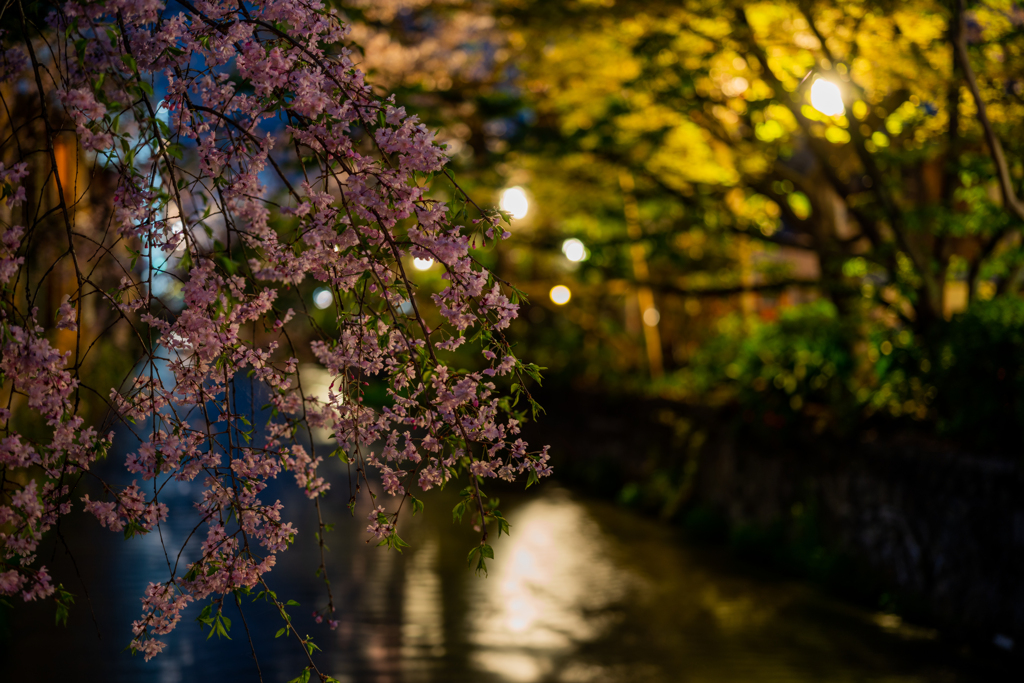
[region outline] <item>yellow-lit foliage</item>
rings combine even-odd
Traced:
[[[941,316],[945,278],[970,276],[978,283],[1020,267],[1021,256],[1008,236],[1020,229],[1019,221],[1000,211],[1001,203],[976,104],[955,58],[951,37],[960,17],[945,0],[911,0],[893,5],[870,0],[791,2],[618,2],[587,11],[517,0],[516,24],[524,46],[516,61],[525,81],[545,84],[526,98],[572,144],[605,162],[611,176],[599,192],[614,191],[618,169],[627,168],[647,198],[674,198],[687,207],[675,230],[694,227],[725,234],[747,231],[761,241],[760,251],[780,243],[815,252],[832,296],[875,291],[842,274],[844,261],[866,257],[899,294],[895,305],[917,325]],[[993,0],[968,6],[963,29],[985,109],[1018,177],[1024,173],[1020,152],[1024,102],[1017,79],[1024,70],[1024,40],[1018,35],[1024,16],[1012,3]],[[839,85],[847,111],[830,117],[811,107],[809,88],[820,77]],[[962,194],[954,167],[964,165],[996,191]],[[720,286],[739,282],[738,267],[718,260],[709,279]],[[517,161],[550,170],[562,164],[545,156],[527,163],[530,152],[518,154]],[[959,255],[970,265],[962,273],[950,271],[950,261]],[[659,231],[654,211],[648,231]]]
[[[1020,191],[1024,170],[1024,13],[1008,0],[969,1],[962,17],[954,0],[729,0],[494,0],[495,23],[504,41],[494,52],[494,73],[459,104],[453,91],[443,96],[459,142],[475,149],[461,158],[491,184],[522,185],[531,193],[531,216],[512,231],[520,253],[534,256],[514,259],[518,277],[574,280],[572,303],[560,313],[606,340],[616,335],[614,363],[639,365],[644,354],[639,304],[629,298],[642,286],[653,290],[667,367],[690,357],[698,330],[731,311],[770,319],[787,302],[829,297],[839,311],[881,324],[924,328],[944,315],[948,279],[977,299],[1014,291],[1024,282],[1023,220],[1004,205],[995,165],[968,81],[954,54],[952,38],[961,32],[982,103],[1006,157],[1012,187]],[[843,114],[825,114],[813,107],[810,90],[821,78],[839,87]],[[527,120],[517,138],[487,143],[479,132],[489,118]],[[568,264],[559,247],[568,236],[583,240],[591,256],[583,263]]]

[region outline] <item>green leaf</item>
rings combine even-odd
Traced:
[[[540,385],[542,378],[541,371],[545,370],[548,368],[538,366],[535,364],[530,363],[522,365],[523,371]]]
[[[531,397],[529,401],[531,412],[532,417],[535,421],[539,415],[545,415],[546,412],[542,406],[536,401]]]
[[[486,576],[487,572],[485,558],[494,559],[493,549],[488,544],[481,544],[471,549],[467,557],[467,564],[472,564],[474,556],[478,556],[478,561],[476,571],[478,574],[482,571]]]
[[[169,155],[180,160],[183,159],[184,146],[179,143],[174,143],[167,145],[166,150]]]
[[[124,537],[126,541],[137,534],[142,535],[145,533],[145,529],[135,521],[133,520],[127,523],[124,530]]]
[[[509,529],[510,525],[499,510],[494,510],[492,514],[498,525],[498,531],[499,539],[503,532],[506,535],[510,535]]]
[[[169,125],[165,121],[158,117],[155,120],[162,136],[167,137],[171,137],[171,131]]]
[[[85,52],[88,42],[84,37],[74,42],[76,53],[78,65],[84,68],[84,58]]]
[[[453,509],[453,522],[460,522],[466,510],[466,501],[461,501],[455,505]]]
[[[226,256],[221,255],[216,258],[216,260],[229,275],[234,275],[238,270],[239,264]]]
[[[74,595],[68,591],[64,589],[62,585],[58,585],[55,598],[56,604],[55,624],[66,627],[71,605],[74,603]]]
[[[287,632],[287,627],[282,627],[276,632],[275,637],[275,638],[279,638]]]

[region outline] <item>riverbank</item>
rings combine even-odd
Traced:
[[[1019,457],[979,456],[918,435],[864,433],[845,439],[753,428],[734,412],[690,409],[666,402],[551,393],[541,398],[549,417],[531,428],[531,439],[552,444],[558,476],[567,485],[657,516],[686,530],[692,540],[726,543],[749,563],[814,581],[835,593],[886,614],[935,628],[964,646],[1018,660],[1024,645],[1024,470]]]

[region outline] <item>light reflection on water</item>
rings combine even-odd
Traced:
[[[404,591],[401,654],[407,678],[414,679],[413,674],[429,669],[429,661],[445,656],[443,620],[443,593],[437,567],[439,544],[436,538],[428,538],[407,564]]]
[[[321,645],[324,669],[344,682],[402,683],[463,682],[745,682],[876,681],[908,683],[994,680],[955,668],[935,641],[890,633],[866,613],[825,600],[806,586],[739,575],[712,554],[679,546],[665,527],[606,505],[586,503],[549,484],[503,502],[502,508],[512,525],[512,537],[492,540],[496,553],[488,578],[477,578],[464,562],[473,538],[470,529],[450,523],[451,491],[428,503],[427,514],[405,520],[402,533],[415,547],[401,555],[365,545],[363,514],[350,519],[341,503],[328,512],[340,522],[330,538],[332,586],[339,609],[339,630],[332,632],[311,622],[312,609],[323,605],[322,586],[311,573],[318,561],[311,538],[285,553],[269,578],[280,594],[301,601],[294,622]],[[247,641],[236,612],[231,641],[207,641],[190,620],[199,611],[194,606],[168,641],[168,652],[147,664],[120,651],[129,638],[127,627],[138,614],[138,596],[146,583],[167,574],[163,547],[155,534],[126,543],[86,521],[72,529],[104,638],[99,642],[82,598],[67,630],[53,630],[51,611],[33,606],[19,613],[5,643],[0,643],[0,680],[157,681],[164,683],[204,679],[257,680]],[[304,663],[295,643],[271,637],[279,625],[272,612],[256,604],[245,609],[265,681],[286,681],[298,674]],[[191,529],[165,527],[164,542],[173,549]],[[280,484],[271,494],[301,507],[301,497]],[[98,573],[98,558],[114,561],[122,573]],[[170,505],[189,506],[193,491],[181,490]]]
[[[632,576],[609,560],[600,529],[583,507],[559,491],[524,504],[510,521],[514,524],[514,534],[501,548],[500,562],[495,562],[489,580],[470,585],[471,599],[478,607],[470,614],[470,642],[474,647],[473,662],[483,670],[517,682],[535,681],[550,675],[556,660],[569,654],[577,643],[592,640],[608,628],[606,611],[621,598]]]

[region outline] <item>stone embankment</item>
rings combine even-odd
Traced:
[[[908,611],[949,632],[1007,649],[1024,650],[1024,457],[976,455],[918,435],[865,433],[845,438],[784,434],[753,428],[740,415],[711,411],[695,411],[664,403],[576,396],[547,398],[548,416],[531,439],[552,443],[561,479],[591,492],[631,503],[684,525],[693,522],[718,527],[720,537],[735,541],[760,535],[761,543],[776,546],[777,556],[794,557],[777,546],[806,546],[811,533],[819,564],[845,564],[848,585],[851,572],[860,586],[889,601],[891,609]]]

